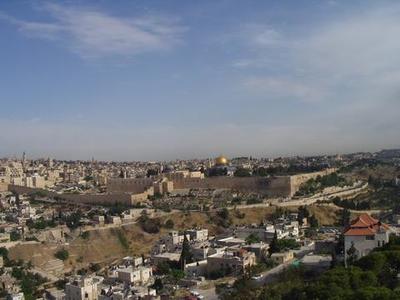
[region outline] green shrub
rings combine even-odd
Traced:
[[[170,219],[168,219],[165,224],[165,227],[169,229],[172,229],[174,226],[174,222]]]
[[[80,236],[81,236],[81,238],[86,240],[89,239],[90,235],[90,232],[89,231],[86,231],[82,232]]]
[[[122,230],[118,230],[116,231],[117,237],[118,239],[121,244],[125,249],[129,249],[129,244],[127,239],[125,235]]]
[[[63,261],[67,260],[69,256],[69,252],[65,249],[62,249],[58,251],[53,255],[57,258]]]

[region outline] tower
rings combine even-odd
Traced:
[[[22,157],[22,166],[24,171],[25,171],[26,165],[26,154],[24,150]]]

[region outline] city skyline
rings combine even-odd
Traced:
[[[399,148],[381,148],[373,151],[357,151],[351,152],[329,153],[299,154],[268,156],[255,156],[250,154],[232,155],[228,156],[223,153],[215,153],[202,157],[176,157],[169,159],[150,159],[146,160],[134,159],[128,159],[124,160],[118,159],[113,160],[105,159],[99,159],[93,156],[86,158],[66,158],[54,156],[45,156],[41,155],[35,156],[29,156],[29,153],[25,151],[21,153],[0,157],[0,160],[6,160],[48,161],[48,160],[61,162],[66,161],[90,162],[91,161],[99,162],[122,163],[132,163],[136,162],[141,163],[165,163],[177,161],[208,161],[212,164],[217,159],[221,157],[225,158],[228,161],[245,158],[256,160],[265,160],[273,159],[271,160],[288,159],[322,157],[332,157],[345,155],[364,154],[374,154],[387,151],[399,151]]]
[[[66,1],[57,3],[21,1],[0,3],[0,33],[3,41],[0,63],[2,70],[0,74],[1,123],[1,157],[19,155],[25,150],[31,157],[52,157],[61,159],[138,160],[167,160],[180,158],[211,157],[224,154],[229,157],[245,155],[259,157],[346,153],[399,147],[398,137],[400,129],[398,92],[399,64],[400,5],[395,1],[280,1],[256,2],[250,7],[239,1],[205,1],[193,3],[179,1],[95,2]]]

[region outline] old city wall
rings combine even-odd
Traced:
[[[61,199],[71,202],[76,203],[81,203],[97,205],[113,205],[115,204],[132,205],[132,198],[130,194],[126,193],[120,193],[118,194],[81,194],[77,195],[71,194],[67,194],[59,195]]]
[[[245,192],[256,192],[270,196],[281,196],[285,197],[291,195],[291,182],[289,176],[282,176],[269,178],[263,177],[221,177],[197,178],[192,178],[176,177],[173,179],[174,189],[230,189]],[[148,178],[123,179],[119,178],[117,179],[110,179],[108,183],[107,192],[114,193],[128,192],[134,194],[145,193],[148,188],[152,186],[154,179]]]
[[[311,179],[314,179],[319,176],[325,176],[335,172],[337,170],[334,168],[330,168],[322,171],[309,173],[304,173],[290,176],[290,196],[293,196],[299,189],[301,184]]]
[[[154,179],[150,178],[130,178],[126,179],[122,178],[109,178],[107,184],[107,191],[110,192],[121,192],[132,193],[137,194],[145,192],[148,188],[152,186]]]
[[[255,192],[272,197],[290,197],[294,195],[299,188],[301,184],[312,178],[319,176],[323,176],[335,172],[335,169],[328,169],[323,171],[289,176],[267,177],[227,177],[191,178],[176,178],[174,181],[174,189],[230,189],[245,192]],[[150,178],[142,178],[126,179],[118,178],[109,180],[107,188],[108,194],[59,194],[42,189],[32,188],[14,185],[8,185],[8,190],[16,192],[21,194],[26,193],[28,194],[40,191],[44,192],[51,197],[55,197],[73,203],[78,203],[100,205],[111,205],[117,203],[130,205],[147,200],[149,187],[152,187],[154,179]]]
[[[179,189],[230,189],[245,192],[256,192],[273,196],[287,196],[290,192],[290,182],[289,177],[277,177],[273,178],[257,177],[224,177],[211,177],[202,179],[198,178],[185,178],[178,180],[174,180],[174,188]]]
[[[266,191],[266,195],[270,196],[271,197],[289,197],[291,194],[291,181],[290,176],[281,176],[277,177],[273,177],[269,182],[268,188]]]

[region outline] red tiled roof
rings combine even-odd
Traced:
[[[373,218],[370,215],[366,214],[362,214],[352,221],[350,226],[344,231],[344,235],[352,236],[356,236],[375,235],[375,233],[381,229],[385,230],[389,229],[388,225],[381,223],[380,221]]]
[[[356,221],[355,219],[351,225],[351,227],[366,227],[370,226],[370,224],[366,222],[362,219],[361,218],[357,218]]]
[[[345,233],[345,235],[354,236],[374,235],[375,235],[375,231],[367,227],[368,228],[349,228]]]

